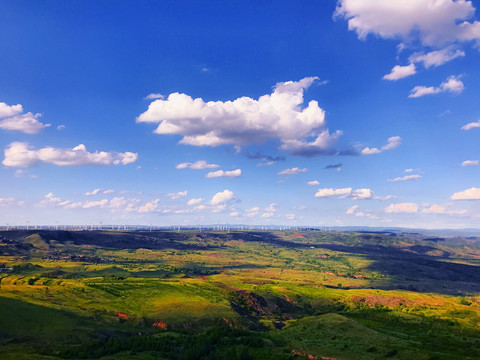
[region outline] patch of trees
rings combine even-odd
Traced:
[[[41,352],[46,355],[57,356],[64,359],[97,359],[108,355],[112,355],[122,352],[128,352],[133,355],[148,352],[153,355],[177,360],[195,360],[199,359],[206,360],[213,359],[240,360],[248,360],[252,358],[248,349],[265,347],[266,342],[256,333],[243,330],[233,329],[226,326],[213,328],[197,335],[183,335],[176,333],[164,333],[160,335],[150,335],[123,337],[114,337],[101,341],[92,342],[78,346],[65,347],[59,350],[45,349]]]

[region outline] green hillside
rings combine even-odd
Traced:
[[[393,233],[291,232],[238,231],[234,232],[86,231],[0,231],[0,319],[0,359],[268,359],[322,358],[349,359],[480,359],[480,242],[476,239],[411,237]]]

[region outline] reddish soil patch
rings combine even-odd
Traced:
[[[293,236],[293,237],[298,238],[300,238],[304,239],[305,238],[302,234],[298,233],[294,233]]]
[[[117,312],[116,315],[119,319],[123,319],[125,320],[129,318],[130,316],[126,313],[121,312]]]
[[[319,357],[309,354],[301,352],[296,350],[292,350],[291,352],[293,355],[297,355],[299,357],[305,358],[309,360],[337,360],[339,359],[329,357],[319,356]]]
[[[225,318],[223,318],[223,321],[231,328],[233,328],[233,325],[229,319]]]
[[[166,330],[167,328],[167,324],[160,320],[156,320],[153,325],[155,327],[157,327],[163,330]]]
[[[367,277],[366,275],[358,274],[354,274],[353,277],[357,279],[362,278],[367,278]]]
[[[292,300],[286,295],[284,295],[284,297],[287,302],[296,304],[297,302],[298,301]]]

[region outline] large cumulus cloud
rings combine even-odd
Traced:
[[[194,99],[188,95],[179,93],[171,93],[167,99],[157,99],[150,104],[147,111],[138,116],[137,122],[159,124],[154,131],[157,134],[175,134],[183,136],[179,143],[197,146],[215,146],[227,144],[239,146],[264,142],[270,139],[279,139],[281,143],[281,148],[290,151],[296,155],[310,156],[325,153],[331,153],[331,147],[341,134],[340,130],[331,134],[326,128],[325,113],[316,100],[312,100],[304,107],[304,90],[310,87],[317,77],[307,77],[298,81],[290,81],[277,83],[272,93],[261,96],[258,100],[248,97],[241,97],[232,101],[205,101],[200,98]]]

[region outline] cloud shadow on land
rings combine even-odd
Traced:
[[[355,256],[359,255],[372,263],[367,268],[357,269],[353,267],[350,271],[358,271],[376,273],[381,277],[372,279],[363,287],[389,290],[398,289],[454,295],[463,295],[478,291],[480,283],[480,272],[478,266],[455,262],[462,261],[462,242],[442,240],[442,247],[437,247],[438,239],[413,239],[392,233],[349,233],[310,231],[294,239],[283,237],[282,233],[267,231],[235,231],[229,232],[197,231],[59,231],[10,230],[0,231],[1,249],[20,256],[30,256],[34,255],[51,256],[56,250],[57,244],[62,244],[69,253],[95,257],[95,248],[105,248],[134,250],[138,249],[163,250],[207,250],[212,251],[224,249],[235,251],[234,247],[225,245],[230,241],[237,241],[268,244],[280,249],[324,249]],[[199,268],[199,273],[252,268],[261,268],[266,266],[247,263],[243,264],[234,263],[230,265]],[[311,270],[319,266],[312,263],[307,266]],[[193,269],[194,265],[185,267]]]

